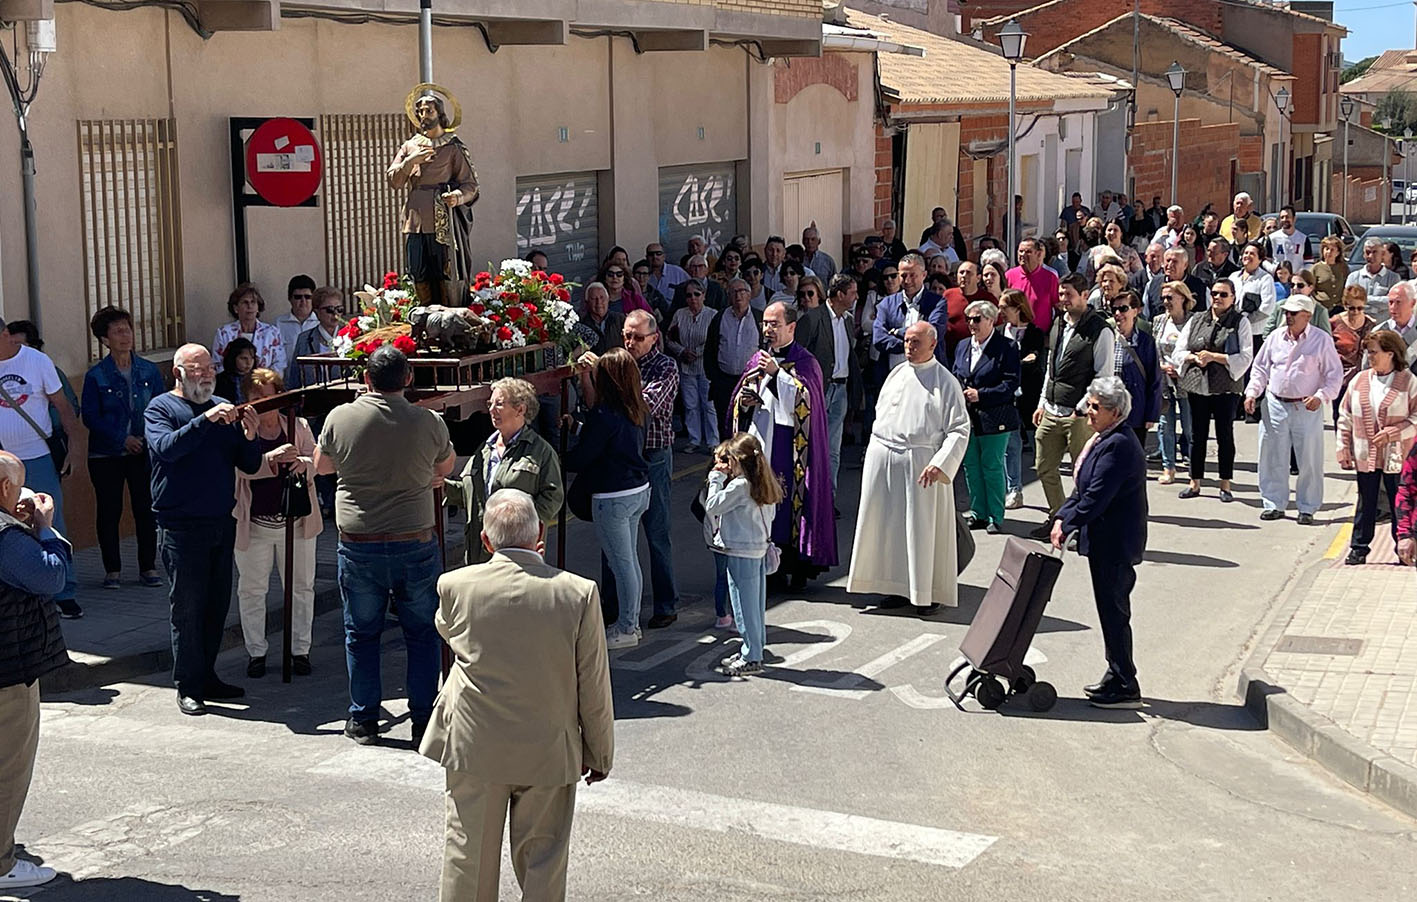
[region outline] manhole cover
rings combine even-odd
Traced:
[[[1284,635],[1275,650],[1279,652],[1303,654],[1314,654],[1355,656],[1361,653],[1364,640],[1348,638],[1318,637],[1291,635]]]

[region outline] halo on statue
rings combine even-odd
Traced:
[[[416,130],[420,129],[420,123],[415,109],[418,98],[430,93],[439,96],[444,102],[444,106],[450,117],[450,124],[444,128],[444,132],[453,132],[459,127],[462,117],[461,107],[456,97],[447,88],[435,83],[420,83],[405,97],[405,114]]]

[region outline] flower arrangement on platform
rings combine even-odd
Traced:
[[[570,354],[581,342],[574,329],[578,318],[570,301],[572,284],[559,274],[534,269],[528,261],[517,259],[503,260],[495,274],[489,271],[478,272],[472,283],[470,309],[491,322],[494,329],[493,341],[498,348],[515,348],[540,343],[553,343],[563,354]]]
[[[354,293],[360,304],[360,312],[351,318],[346,325],[337,332],[332,343],[332,350],[339,356],[351,359],[363,359],[385,343],[391,343],[406,354],[412,355],[417,349],[408,320],[409,310],[418,305],[410,279],[395,272],[385,273],[382,288],[377,289],[366,284],[364,290]]]

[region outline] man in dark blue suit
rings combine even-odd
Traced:
[[[1051,532],[1052,546],[1062,548],[1067,536],[1080,530],[1079,553],[1087,556],[1109,669],[1099,683],[1083,688],[1093,706],[1105,708],[1140,708],[1141,695],[1136,676],[1130,620],[1130,594],[1136,583],[1135,565],[1141,562],[1146,545],[1147,513],[1145,456],[1134,433],[1125,424],[1131,407],[1130,395],[1123,381],[1114,375],[1092,380],[1085,401],[1087,418],[1096,434],[1086,443],[1075,468],[1075,489],[1058,513]]]
[[[940,295],[925,289],[926,265],[920,254],[911,252],[905,255],[898,264],[901,286],[901,290],[880,300],[872,330],[872,343],[881,354],[882,376],[905,360],[904,337],[906,329],[915,322],[926,321],[935,326],[940,337],[946,334],[948,311]],[[945,342],[940,340],[935,357],[948,367],[953,361],[944,356]]]

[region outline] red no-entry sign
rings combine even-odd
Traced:
[[[245,172],[248,182],[261,198],[276,206],[297,206],[315,195],[322,176],[322,155],[315,137],[306,126],[292,118],[272,118],[260,123],[246,143]]]

